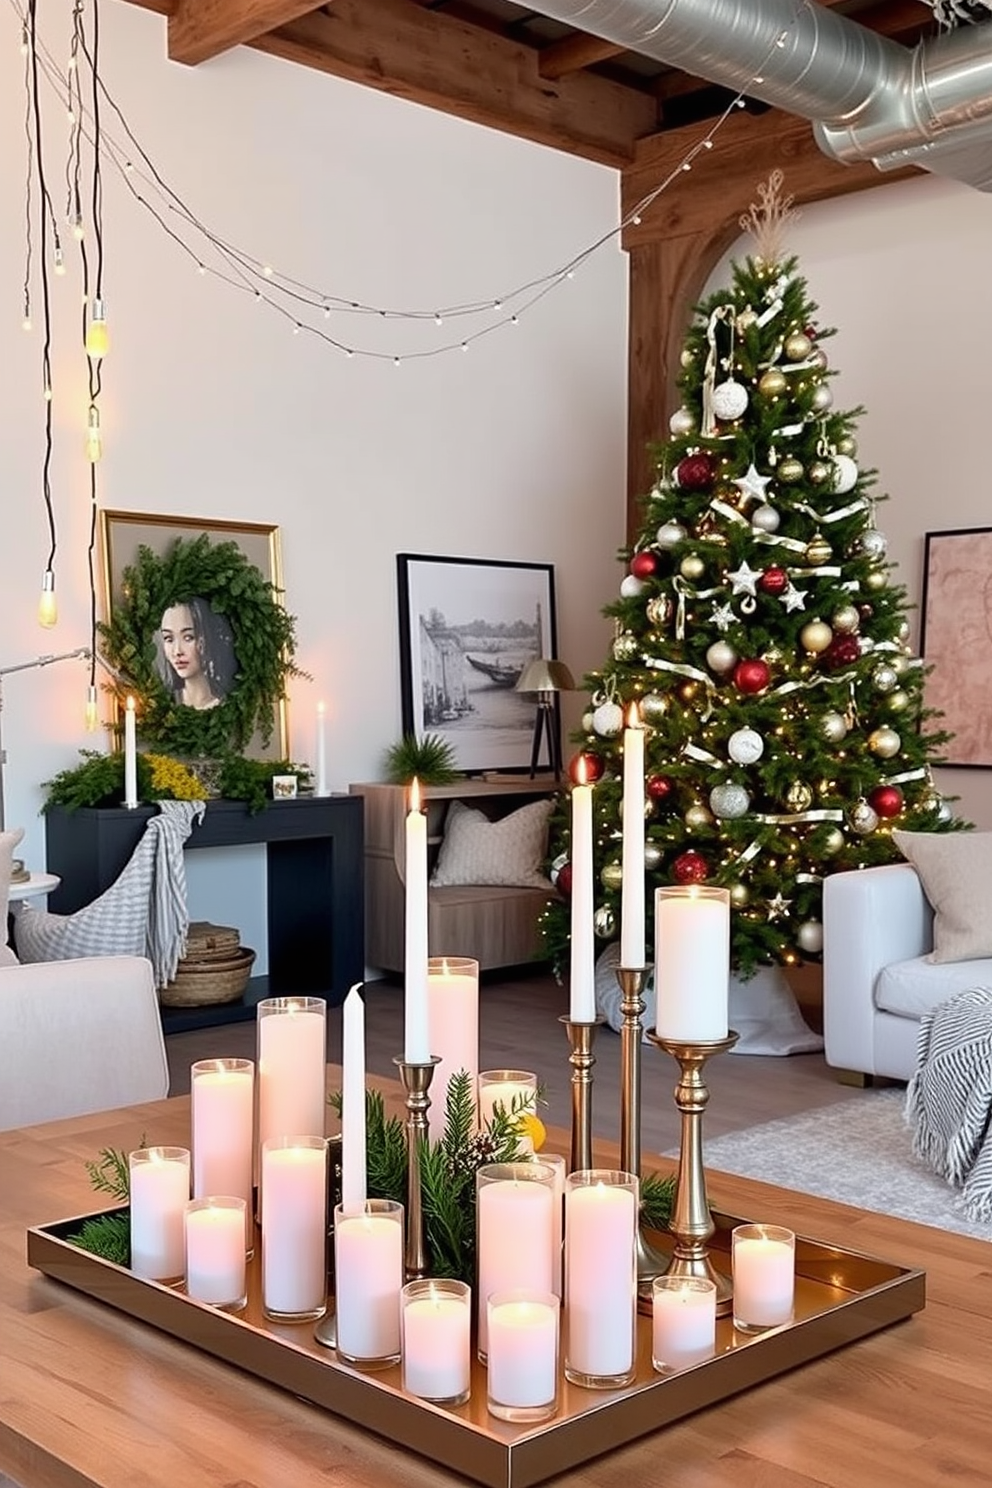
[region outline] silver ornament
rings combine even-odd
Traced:
[[[616,928],[616,918],[611,906],[601,906],[595,910],[593,920],[595,934],[598,938],[606,940],[614,936]]]
[[[884,557],[887,551],[887,540],[884,534],[876,529],[868,528],[859,535],[855,542],[854,547],[856,552],[873,559],[880,559]]]
[[[658,546],[664,549],[669,549],[674,547],[685,539],[687,535],[686,529],[678,523],[673,521],[668,521],[657,528],[656,539]]]
[[[645,841],[644,850],[644,858],[645,866],[648,871],[653,871],[660,867],[663,857],[663,852],[660,846],[655,842],[649,839]]]
[[[875,754],[884,759],[889,759],[898,754],[901,747],[901,739],[898,733],[887,726],[882,726],[871,733],[867,739],[868,746]]]
[[[747,389],[740,382],[730,379],[719,384],[714,388],[712,396],[712,409],[716,417],[722,420],[731,420],[739,418],[746,410],[749,400]]]
[[[833,490],[835,494],[845,494],[853,489],[857,482],[859,474],[858,468],[854,460],[848,454],[838,453],[833,456],[832,460],[834,472]]]
[[[754,529],[768,533],[774,533],[780,525],[780,515],[775,508],[767,504],[763,504],[756,508],[751,517],[751,524]]]
[[[852,808],[849,814],[850,825],[857,834],[862,836],[867,835],[874,831],[878,824],[878,815],[863,797]]]
[[[745,766],[754,764],[760,759],[764,751],[764,742],[762,736],[755,730],[749,727],[743,727],[732,733],[728,740],[728,754],[732,761]]]
[[[797,930],[796,937],[797,943],[800,949],[809,954],[818,954],[823,949],[823,924],[817,920],[810,919],[800,924]]]
[[[706,661],[708,666],[719,675],[723,675],[729,672],[736,666],[738,659],[738,654],[730,644],[722,639],[711,644],[706,653]]]
[[[898,640],[905,644],[909,639],[911,632],[909,622],[905,618],[900,621],[898,628],[897,635]]]
[[[616,703],[608,701],[596,707],[592,716],[592,725],[594,732],[602,737],[612,737],[619,734],[623,726],[623,709]]]
[[[860,614],[854,605],[847,604],[839,607],[832,615],[830,623],[833,630],[842,633],[853,633],[858,631],[860,623]]]
[[[638,642],[636,636],[629,632],[624,632],[615,638],[612,645],[612,650],[614,658],[619,661],[627,661],[633,659],[638,651]]]
[[[832,855],[842,850],[845,844],[844,833],[836,827],[829,830],[822,840],[822,851],[827,854]]]
[[[858,636],[859,650],[859,655],[865,655],[871,653],[875,648],[875,640],[869,636]]]
[[[825,371],[829,363],[826,353],[820,348],[815,348],[807,359],[813,366]]]
[[[941,800],[938,810],[938,820],[945,823],[951,821],[953,813],[950,803],[945,800]]]
[[[719,819],[736,820],[746,815],[750,805],[750,797],[746,789],[738,784],[727,782],[713,788],[709,795],[709,804],[714,816]]]
[[[833,405],[833,395],[829,385],[823,381],[815,387],[812,398],[812,407],[817,412],[825,412]]]
[[[620,589],[621,598],[635,598],[640,596],[644,591],[646,587],[645,583],[635,575],[631,574],[626,574],[621,582]]]
[[[898,675],[894,667],[883,662],[876,667],[872,674],[872,682],[876,689],[883,693],[892,693],[898,686]]]
[[[808,479],[813,483],[819,485],[825,484],[832,477],[832,467],[822,460],[816,460],[809,465],[807,472]]]
[[[669,423],[671,433],[677,437],[688,435],[693,432],[696,426],[696,420],[694,414],[687,408],[683,406],[678,409],[671,415]]]
[[[581,720],[581,727],[584,732],[588,734],[593,732],[594,724],[594,715],[592,709],[587,709],[583,714]]]
[[[823,737],[828,743],[839,743],[845,738],[848,731],[848,726],[846,720],[840,713],[831,711],[824,714],[820,721],[820,730]]]
[[[654,693],[648,693],[641,698],[640,709],[642,720],[648,724],[655,725],[663,722],[668,710],[668,703],[667,698],[660,694]]]

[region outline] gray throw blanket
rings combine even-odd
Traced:
[[[954,995],[923,1019],[918,1038],[917,1065],[907,1091],[906,1118],[913,1131],[914,1152],[949,1183],[960,1187],[963,1206],[970,1218],[979,1221],[992,1221],[992,988],[973,988]]]

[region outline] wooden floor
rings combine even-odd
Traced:
[[[496,973],[483,978],[480,1009],[480,1068],[521,1068],[536,1071],[548,1104],[541,1114],[548,1123],[567,1128],[570,1123],[570,1071],[566,1036],[557,1019],[567,1010],[567,993],[550,975],[543,972],[505,978]],[[841,1085],[819,1053],[776,1057],[729,1054],[713,1060],[708,1067],[709,1103],[705,1120],[705,1133],[712,1137],[836,1102],[859,1098],[861,1091]],[[675,1062],[647,1043],[642,1046],[641,1144],[644,1153],[676,1149],[680,1133],[672,1098],[678,1072]],[[173,1095],[188,1092],[190,1062],[207,1057],[255,1057],[255,1023],[248,1022],[167,1037]],[[386,981],[365,984],[367,1063],[372,1074],[395,1076],[394,1057],[402,1052],[402,990],[397,983]],[[595,1135],[619,1140],[620,1037],[607,1029],[600,1029],[595,1044],[593,1115]],[[328,1059],[340,1061],[341,1009],[328,1010]]]

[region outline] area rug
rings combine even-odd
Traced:
[[[706,1169],[718,1170],[853,1205],[857,1207],[992,1241],[992,1225],[972,1222],[962,1210],[956,1191],[933,1173],[912,1152],[912,1136],[904,1120],[905,1092],[899,1089],[865,1092],[825,1107],[705,1141],[704,1158]]]

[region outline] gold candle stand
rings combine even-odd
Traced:
[[[621,1042],[620,1115],[620,1168],[640,1178],[641,1071],[642,1017],[645,1007],[643,992],[651,967],[640,968],[616,968],[616,974],[622,993],[620,1008],[623,1018],[620,1032]],[[652,1281],[666,1270],[667,1260],[649,1245],[639,1223],[636,1238],[638,1294],[649,1294]]]
[[[703,1074],[705,1063],[715,1055],[726,1052],[737,1043],[739,1035],[731,1030],[726,1038],[701,1042],[665,1038],[649,1032],[650,1041],[676,1059],[680,1067],[680,1079],[673,1095],[681,1116],[681,1136],[678,1172],[673,1214],[669,1224],[675,1243],[672,1256],[665,1273],[679,1277],[708,1279],[716,1285],[718,1315],[725,1315],[732,1310],[732,1283],[729,1277],[715,1269],[710,1260],[708,1242],[715,1230],[707,1198],[702,1153],[702,1117],[710,1095]]]
[[[572,1066],[571,1085],[571,1132],[569,1172],[591,1169],[593,1165],[592,1100],[592,1067],[596,1061],[592,1049],[597,1028],[604,1021],[601,1015],[591,1022],[573,1022],[567,1015],[559,1018],[566,1030],[570,1047],[569,1062]]]
[[[427,1139],[428,1129],[427,1113],[430,1107],[429,1090],[436,1065],[440,1062],[440,1056],[431,1056],[428,1061],[412,1063],[398,1057],[394,1059],[405,1092],[408,1115],[406,1127],[408,1158],[405,1257],[405,1275],[407,1280],[419,1279],[425,1275],[427,1269],[423,1219],[420,1163],[421,1145]]]

